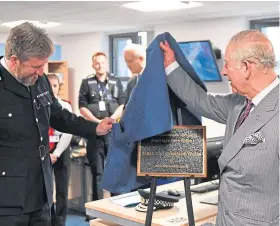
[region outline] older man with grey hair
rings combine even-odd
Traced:
[[[272,45],[266,36],[259,31],[248,30],[240,32],[232,37],[225,52],[225,63],[222,73],[230,81],[233,93],[225,96],[213,96],[207,93],[191,79],[189,75],[179,66],[175,59],[174,53],[167,42],[159,44],[164,52],[164,62],[169,86],[185,103],[198,111],[204,116],[218,122],[226,124],[224,149],[218,161],[221,175],[220,179],[219,202],[217,221],[217,226],[279,226],[279,81],[274,70],[275,64],[275,56]]]
[[[142,45],[135,44],[131,44],[127,45],[124,50],[124,58],[128,67],[132,74],[132,78],[128,81],[126,92],[126,104],[128,101],[132,91],[144,69],[146,64],[146,54],[145,49]]]
[[[106,118],[99,124],[88,121],[71,113],[60,105],[54,96],[49,82],[44,74],[43,69],[54,49],[52,41],[45,32],[45,31],[27,22],[12,28],[6,42],[5,51],[5,57],[0,57],[0,175],[0,226],[51,226],[50,208],[52,205],[52,183],[51,164],[49,152],[49,138],[48,131],[50,127],[62,132],[69,133],[84,137],[89,139],[93,139],[98,135],[105,135],[112,127],[112,119]]]
[[[133,89],[137,83],[138,80],[145,68],[146,64],[146,51],[144,47],[141,45],[132,43],[127,45],[124,49],[124,58],[126,62],[127,66],[131,72],[132,76],[128,82],[127,84],[126,93],[126,103],[124,104],[127,104]],[[124,105],[120,105],[118,108],[111,117],[112,118],[116,119],[120,118],[123,111]]]

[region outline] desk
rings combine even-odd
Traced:
[[[120,225],[131,226],[141,226],[145,224],[146,213],[139,212],[134,209],[136,208],[126,208],[113,203],[112,203],[108,197],[107,199],[97,200],[99,201],[90,202],[85,204],[86,210],[87,215],[88,215],[100,218],[111,223],[106,225],[116,226]],[[185,198],[174,204],[174,206],[172,209],[160,210],[154,212],[153,215],[152,226],[166,226],[170,225],[175,226],[188,226],[186,203]],[[214,205],[204,204],[200,203],[201,200],[206,198],[213,197],[218,195],[218,190],[202,194],[192,194],[192,198],[194,214],[195,221],[203,223],[207,222],[217,215],[218,207]],[[164,191],[170,189],[175,189],[179,191],[184,191],[184,185],[183,181],[179,181],[173,183],[167,184],[157,187],[157,192]],[[173,219],[181,219],[180,223],[170,223],[169,221]],[[121,195],[125,198],[125,196],[133,193],[128,193],[128,194]],[[192,187],[200,186],[202,185],[195,185]],[[95,225],[102,225],[102,220],[101,223]],[[111,222],[115,223],[116,225],[112,224]],[[206,182],[206,184],[210,182]]]
[[[110,222],[100,219],[94,219],[96,220],[91,220],[90,222],[90,226],[121,226],[121,225]],[[206,223],[210,223],[215,224],[216,222],[216,216],[214,217],[212,217],[204,221],[199,221],[201,222],[196,223],[196,226],[201,226]]]

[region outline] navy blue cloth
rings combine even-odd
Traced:
[[[206,90],[206,88],[199,78],[190,64],[187,60],[174,38],[168,33],[163,33],[154,39],[147,49],[147,58],[146,67],[141,76],[137,84],[133,90],[120,123],[114,124],[109,142],[109,150],[103,176],[101,182],[101,186],[108,191],[115,193],[123,193],[128,192],[149,182],[151,178],[137,177],[136,167],[137,161],[137,157],[136,142],[140,140],[160,134],[171,130],[175,124],[179,123],[175,116],[178,108],[182,109],[183,124],[194,125],[201,125],[200,115],[196,115],[180,99],[168,88],[165,70],[163,62],[164,62],[163,53],[158,44],[162,41],[167,40],[172,49],[174,50],[176,59],[181,66],[193,79],[196,83],[200,85]]]

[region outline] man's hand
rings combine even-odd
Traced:
[[[111,131],[112,127],[112,125],[115,121],[114,119],[107,117],[103,119],[98,125],[96,129],[96,133],[98,136],[105,135]]]
[[[165,68],[169,66],[169,65],[175,61],[176,61],[174,52],[169,45],[167,41],[164,41],[164,43],[162,42],[160,42],[160,47],[164,52],[164,66]]]
[[[50,154],[50,156],[52,164],[55,164],[57,160],[57,156],[53,155],[55,154]]]

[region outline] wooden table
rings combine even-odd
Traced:
[[[118,224],[117,224],[107,221],[100,219],[94,219],[96,220],[91,220],[90,222],[90,226],[122,226]],[[210,223],[215,224],[216,222],[216,216],[214,217],[212,217],[204,221],[201,221],[196,224],[196,226],[201,226],[206,223]]]
[[[97,200],[99,201],[90,202],[85,204],[86,210],[87,215],[101,218],[97,220],[91,225],[101,225],[116,226],[120,225],[131,226],[139,226],[145,224],[146,213],[136,211],[135,208],[128,208],[112,203],[108,197],[107,199]],[[185,197],[176,203],[172,209],[158,210],[153,213],[152,226],[188,226],[186,203]],[[218,190],[213,191],[201,194],[196,193],[192,194],[192,199],[194,214],[196,225],[200,225],[204,223],[214,221],[217,214],[218,207],[215,205],[203,204],[199,202],[204,199],[209,197],[213,197],[218,195]],[[170,189],[175,189],[179,191],[184,191],[184,186],[183,181],[179,181],[172,183],[168,184],[157,187],[157,192],[164,191]],[[178,223],[171,223],[171,221],[176,219],[180,219]],[[125,198],[127,194],[128,195],[133,193],[129,193],[121,196]],[[195,185],[191,187],[202,186],[200,185]]]

